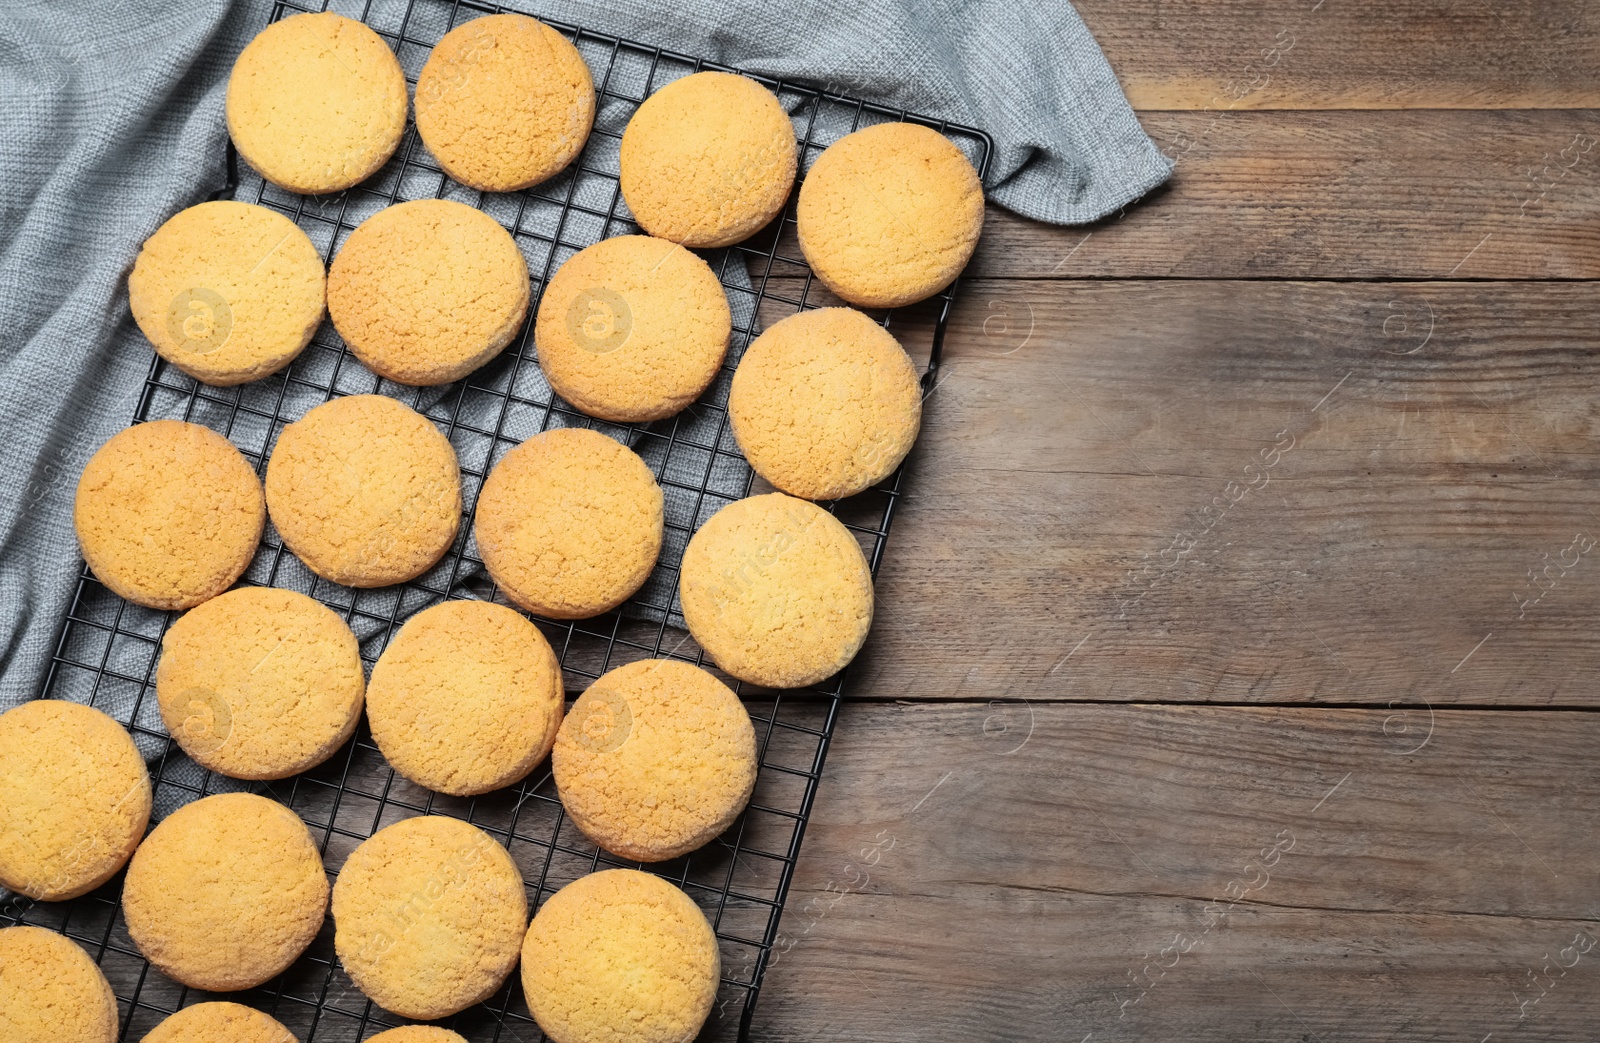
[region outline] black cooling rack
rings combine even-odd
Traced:
[[[692,531],[728,502],[763,489],[732,439],[725,408],[733,366],[758,331],[800,309],[839,303],[814,279],[797,247],[792,199],[781,220],[741,246],[705,254],[727,290],[735,321],[728,360],[711,389],[682,415],[647,425],[612,425],[583,416],[552,394],[537,365],[529,320],[505,354],[464,381],[420,390],[378,379],[349,354],[328,322],[293,366],[270,378],[230,390],[202,386],[158,358],[147,377],[134,422],[176,416],[223,432],[262,473],[278,432],[314,406],[341,394],[380,392],[403,400],[440,424],[461,458],[465,517],[456,543],[438,566],[412,583],[370,591],[340,587],[312,575],[270,528],[244,580],[307,592],[343,615],[356,633],[369,667],[406,617],[445,598],[497,599],[472,545],[470,518],[483,478],[502,454],[531,435],[558,426],[592,426],[632,446],[653,467],[666,495],[666,533],[660,563],[644,588],[617,613],[575,623],[535,619],[560,656],[569,693],[577,693],[607,669],[644,657],[676,658],[713,668],[684,629],[675,605],[678,563]],[[299,813],[320,843],[329,874],[376,829],[413,814],[448,814],[469,820],[506,845],[523,874],[532,906],[588,871],[613,866],[650,869],[680,886],[704,909],[719,938],[724,974],[703,1039],[746,1038],[846,683],[843,673],[812,690],[773,693],[734,683],[756,726],[762,762],[751,806],[722,837],[687,857],[643,868],[601,852],[565,818],[546,764],[520,785],[473,799],[450,798],[417,787],[388,768],[365,726],[324,766],[280,783],[246,784],[201,770],[169,739],[156,709],[152,679],[161,638],[175,614],[142,609],[117,598],[84,569],[64,625],[43,694],[97,705],[126,724],[152,764],[156,819],[209,792],[246,789],[276,797]],[[523,193],[489,195],[464,188],[445,177],[409,127],[394,158],[365,184],[328,198],[300,197],[268,185],[228,155],[229,184],[211,198],[237,198],[273,208],[300,224],[329,261],[350,231],[379,208],[412,198],[450,197],[481,208],[508,228],[529,262],[536,297],[565,258],[602,238],[637,232],[621,196],[616,162],[622,131],[637,105],[657,86],[690,72],[727,67],[552,21],[579,48],[594,72],[598,104],[594,135],[572,169]],[[30,923],[59,930],[83,943],[102,965],[120,1002],[121,1039],[137,1040],[169,1013],[204,998],[154,972],[133,946],[120,915],[121,874],[91,894],[66,903],[36,903],[12,894],[0,905],[0,925]],[[367,1001],[336,964],[330,919],[306,953],[280,978],[234,998],[273,1014],[305,1043],[359,1040],[403,1022]],[[793,115],[805,169],[831,141],[870,123],[909,119],[946,133],[985,174],[993,145],[982,132],[758,75]],[[450,27],[504,7],[454,0],[369,0],[363,8],[333,8],[367,23],[393,46],[412,86],[429,50]],[[474,1042],[540,1040],[515,974],[495,996],[443,1023]],[[899,495],[899,472],[878,488],[827,507],[856,534],[876,574]],[[925,365],[924,387],[932,387],[955,287],[930,301],[880,318]],[[272,20],[322,6],[278,2]]]

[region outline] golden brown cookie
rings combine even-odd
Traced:
[[[319,405],[282,431],[268,463],[265,485],[267,507],[284,544],[321,577],[351,587],[377,587],[413,579],[433,566],[451,546],[459,527],[461,507],[460,474],[454,449],[433,423],[404,404],[382,395],[353,395]]]
[[[514,603],[532,612],[554,619],[590,618],[615,608],[640,588],[655,565],[663,538],[663,494],[652,473],[636,453],[605,435],[588,429],[564,428],[541,432],[510,451],[491,471],[482,488],[476,509],[475,536],[480,555],[491,577]]]
[[[580,153],[589,135],[595,114],[595,95],[589,69],[576,48],[561,34],[533,18],[519,14],[501,14],[473,19],[451,30],[436,45],[419,75],[416,94],[416,123],[421,139],[449,176],[471,187],[492,192],[514,191],[540,183],[560,172]]]
[[[151,812],[152,788],[142,756],[124,727],[98,709],[66,701],[41,699],[24,703],[0,715],[0,838],[0,885],[35,899],[56,901],[79,897],[105,882],[128,861],[144,834]]]
[[[868,564],[855,538],[843,524],[816,505],[778,492],[739,500],[718,511],[693,535],[682,558],[679,599],[690,633],[719,667],[741,680],[776,688],[804,687],[834,675],[855,657],[866,637],[873,614],[873,586]]]
[[[141,1043],[297,1043],[296,1038],[277,1020],[257,1010],[233,1002],[205,1002],[188,1007],[166,1018],[144,1037]]]
[[[731,312],[721,284],[706,262],[682,246],[645,236],[621,236],[601,241],[570,258],[552,278],[542,298],[535,327],[539,364],[554,390],[583,412],[608,420],[632,423],[675,415],[699,396],[713,380],[725,356],[731,329]]]
[[[749,801],[759,768],[751,719],[737,696],[711,674],[690,664],[673,660],[642,660],[614,669],[600,677],[576,702],[558,734],[552,756],[554,776],[564,808],[581,830],[598,845],[623,857],[646,862],[666,861],[697,849],[728,828]]]
[[[376,374],[406,385],[438,385],[462,378],[498,355],[520,329],[529,307],[530,283],[526,262],[508,231],[480,210],[449,200],[425,198],[382,209],[357,227],[334,258],[328,276],[328,309],[334,325],[354,354]]]
[[[156,675],[159,709],[168,731],[190,757],[206,768],[240,779],[281,779],[323,763],[350,737],[359,722],[363,701],[364,680],[358,642],[345,621],[317,601],[294,591],[263,587],[244,587],[224,594],[186,613],[166,631]]]
[[[728,409],[736,440],[753,469],[775,487],[808,500],[828,500],[851,496],[877,484],[894,472],[911,448],[920,427],[922,394],[913,364],[896,339],[881,326],[853,308],[827,308],[798,313],[776,323],[753,342],[742,357],[731,384]]]
[[[899,307],[935,295],[955,280],[973,253],[982,227],[984,211],[982,184],[967,157],[941,133],[915,124],[890,123],[869,127],[841,138],[820,155],[802,183],[796,209],[800,247],[816,275],[840,298],[862,307]]]
[[[749,77],[709,71],[689,75],[661,87],[638,108],[626,128],[620,147],[620,181],[622,193],[637,223],[652,235],[697,248],[723,247],[742,241],[769,223],[782,210],[797,172],[797,147],[792,122],[773,93]]]
[[[369,1038],[365,1043],[467,1043],[464,1037],[452,1031],[434,1026],[411,1025],[388,1030]]]
[[[682,891],[658,877],[634,870],[619,869],[592,873],[562,888],[544,903],[531,924],[522,951],[522,978],[526,999],[537,1023],[554,1043],[687,1043],[695,1038],[713,1006],[720,975],[720,954],[715,936],[703,913]]]
[[[560,666],[546,639],[532,623],[510,608],[479,601],[449,600],[413,615],[389,643],[373,669],[367,708],[373,739],[395,770],[428,789],[459,796],[480,794],[512,784],[527,776],[549,751],[562,718],[564,695]]]
[[[226,438],[201,425],[175,420],[159,420],[131,427],[110,438],[87,463],[77,488],[73,518],[83,555],[98,580],[115,593],[138,604],[159,609],[188,609],[226,590],[247,569],[262,535],[266,517],[261,484],[248,462]]]
[[[513,969],[529,911],[520,876],[506,849],[469,823],[442,816],[408,818],[381,830],[355,849],[338,875],[333,894],[336,951],[347,973],[362,992],[383,1008],[407,1018],[431,1020],[448,1016],[492,995]]]
[[[28,925],[0,929],[0,1039],[8,1043],[113,1043],[118,1037],[118,1010],[115,997],[102,971],[78,944],[54,931]]]
[[[366,25],[327,11],[294,15],[269,25],[246,46],[234,64],[227,88],[226,115],[229,132],[240,155],[263,177],[290,192],[315,194],[335,192],[359,183],[381,168],[398,146],[405,126],[407,87],[401,67],[386,43]]]
[[[268,208],[220,199],[191,207],[170,218],[143,244],[128,281],[130,307],[135,320],[158,354],[197,380],[214,386],[231,386],[270,375],[290,363],[309,342],[325,314],[325,276],[322,260],[307,235],[286,217]]]
[[[203,798],[174,811],[153,830],[130,861],[121,901],[128,932],[142,954],[161,972],[186,986],[216,992],[238,991],[259,985],[285,970],[314,939],[324,919],[330,890],[318,849],[304,823],[293,811],[278,802],[249,793],[226,793]]]

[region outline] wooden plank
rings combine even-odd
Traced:
[[[1176,1039],[1590,1040],[1600,1017],[1600,910],[1595,884],[1600,715],[1582,712],[1440,712],[1427,742],[1400,733],[1389,711],[920,703],[846,707],[758,1012],[755,1039],[1120,1041]]]
[[[1600,105],[1600,82],[1592,72],[1600,62],[1600,8],[1588,3],[1534,0],[1470,0],[1443,4],[1432,0],[1213,0],[1179,3],[1156,0],[1085,0],[1075,5],[1120,77],[1133,104],[1142,109],[1251,108],[1574,108]]]
[[[1557,283],[991,282],[972,284],[957,308],[879,583],[881,609],[851,689],[875,698],[971,698],[974,693],[1095,700],[1542,706],[1600,704],[1592,678],[1600,668],[1600,545],[1600,304],[1591,285]]]
[[[970,273],[978,277],[1388,278],[1600,278],[1600,111],[1472,112],[1145,113],[1140,119],[1159,147],[1179,159],[1171,183],[1119,217],[1085,228],[1067,229],[1031,222],[992,207]]]

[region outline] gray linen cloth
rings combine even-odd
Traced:
[[[205,198],[224,181],[224,90],[232,59],[271,16],[267,0],[98,0],[0,0],[0,538],[0,710],[38,695],[80,565],[70,516],[77,477],[91,452],[129,422],[138,404],[151,352],[129,315],[125,279],[141,242],[172,214]],[[686,0],[677,4],[573,0],[526,0],[515,5],[532,14],[986,129],[998,144],[987,187],[990,200],[1031,218],[1060,223],[1088,222],[1116,210],[1165,180],[1171,165],[1144,134],[1089,32],[1064,0],[895,0],[871,5],[825,0],[784,5],[754,0]],[[375,18],[392,9],[396,0],[374,0]]]

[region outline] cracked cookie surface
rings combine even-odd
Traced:
[[[187,1007],[165,1019],[143,1038],[142,1043],[297,1043],[296,1038],[279,1021],[264,1013],[233,1002],[206,1002]]]
[[[113,1043],[118,1037],[118,1010],[115,997],[101,969],[78,944],[58,932],[28,925],[0,929],[0,1038],[9,1043]]]

